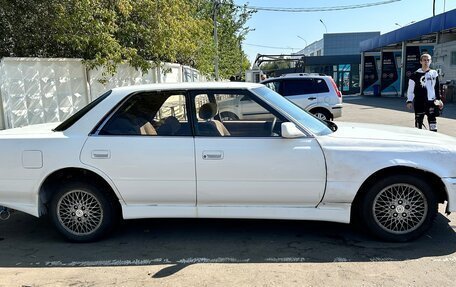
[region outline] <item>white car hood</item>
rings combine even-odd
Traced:
[[[443,134],[413,128],[376,124],[352,123],[345,122],[336,122],[338,130],[329,136],[344,139],[358,139],[363,141],[368,140],[376,141],[377,140],[383,141],[417,143],[421,143],[430,144],[438,146],[445,145],[451,145],[456,146],[456,138]]]
[[[59,122],[55,122],[53,123],[49,123],[33,125],[26,126],[18,128],[9,129],[3,130],[0,131],[0,136],[15,135],[21,135],[42,134],[51,134],[55,132],[51,131],[61,123]]]
[[[317,138],[325,154],[328,173],[328,181],[345,181],[349,178],[367,178],[372,174],[385,168],[401,165],[431,172],[441,177],[456,177],[456,138],[442,134],[414,128],[401,127],[385,125],[338,122],[338,131]]]

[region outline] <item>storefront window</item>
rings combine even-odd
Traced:
[[[349,64],[342,64],[340,65],[339,66],[339,71],[350,71],[351,69],[351,65]]]

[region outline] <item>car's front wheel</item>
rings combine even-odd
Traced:
[[[102,192],[94,185],[81,182],[70,182],[63,186],[52,198],[50,209],[50,215],[53,222],[57,229],[68,239],[75,242],[88,242],[97,240],[106,234],[114,226],[115,212],[115,206],[106,194]]]
[[[362,205],[362,218],[368,229],[376,236],[389,241],[396,241],[401,242],[411,240],[423,234],[431,225],[437,213],[438,207],[435,194],[432,191],[430,185],[420,178],[410,175],[395,175],[384,178],[373,185],[365,195]]]

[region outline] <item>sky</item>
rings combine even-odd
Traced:
[[[243,48],[252,64],[257,54],[289,54],[294,53],[316,41],[321,40],[327,28],[327,33],[365,32],[378,31],[382,34],[392,31],[409,24],[413,21],[417,22],[433,16],[433,0],[402,0],[388,4],[356,9],[319,12],[302,12],[298,13],[259,11],[253,15],[247,23],[248,28],[255,30],[249,32],[243,44]],[[299,8],[310,8],[344,6],[384,2],[389,0],[265,0],[234,0],[235,4],[262,7]],[[451,10],[456,9],[456,0],[436,0],[435,15]],[[266,46],[275,48],[257,47],[259,46]]]

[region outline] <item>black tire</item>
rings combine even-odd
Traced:
[[[429,229],[434,220],[438,210],[438,205],[436,197],[428,183],[418,177],[410,175],[393,175],[380,180],[371,187],[365,195],[361,203],[361,209],[360,213],[363,221],[368,230],[375,236],[387,241],[403,242],[412,240],[420,236]]]
[[[316,117],[322,120],[328,120],[328,121],[332,119],[331,113],[328,111],[322,108],[318,108],[311,111],[311,113]]]
[[[221,112],[220,115],[222,121],[227,120],[239,120],[239,117],[235,114],[231,112]]]
[[[54,195],[51,201],[50,210],[50,216],[54,225],[60,233],[70,241],[75,242],[90,242],[95,241],[101,238],[111,231],[116,222],[117,212],[113,200],[99,189],[97,186],[83,182],[70,182],[61,187]]]

